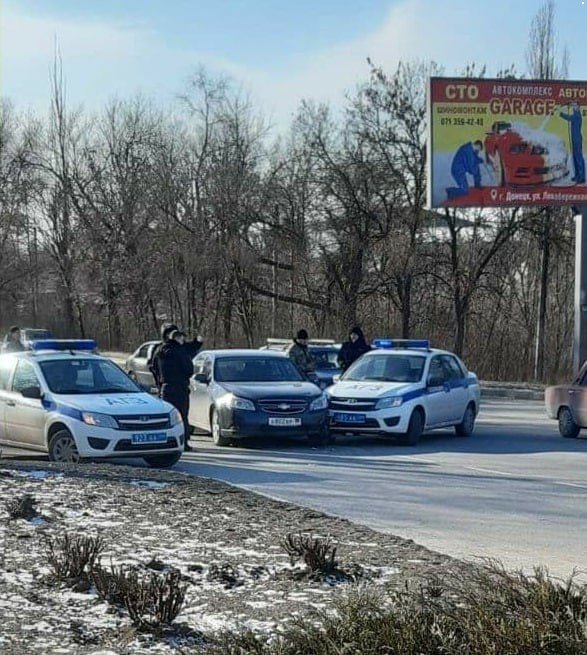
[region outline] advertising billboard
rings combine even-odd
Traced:
[[[455,207],[488,207],[564,205],[587,204],[587,190],[584,152],[586,148],[587,122],[587,82],[451,78],[431,78],[429,90],[428,181],[428,199],[430,208]]]

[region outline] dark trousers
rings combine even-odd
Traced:
[[[174,406],[180,413],[182,417],[184,425],[184,446],[190,438],[190,432],[188,416],[189,412],[189,389],[170,388],[164,384],[161,390],[160,397]]]

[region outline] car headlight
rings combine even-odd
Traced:
[[[323,394],[311,402],[310,407],[309,406],[310,411],[314,411],[323,410],[328,408],[328,396],[325,394]]]
[[[180,412],[176,409],[175,409],[170,412],[169,417],[170,426],[173,427],[183,422],[183,419]]]
[[[91,426],[95,427],[108,428],[118,428],[118,424],[112,416],[104,414],[98,413],[86,412],[82,412],[81,416],[84,423]]]
[[[400,395],[395,397],[388,397],[380,399],[377,404],[376,407],[377,410],[392,408],[399,407],[403,403],[403,399]]]
[[[224,405],[224,406],[234,410],[238,410],[255,411],[255,407],[254,403],[250,400],[238,397],[232,394],[228,394],[220,400],[220,404]]]

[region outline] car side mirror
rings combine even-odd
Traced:
[[[333,384],[337,384],[341,380],[341,376],[340,374],[338,375],[333,376]]]
[[[31,387],[27,387],[22,389],[21,393],[24,398],[39,400],[41,400],[43,396],[42,392],[40,388],[41,387],[33,386]]]
[[[195,375],[195,381],[199,383],[205,384],[209,384],[210,381],[209,376],[203,373],[199,373]]]

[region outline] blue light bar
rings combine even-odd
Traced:
[[[418,349],[423,349],[430,350],[430,340],[391,339],[381,338],[383,339],[376,339],[372,341],[372,346],[376,349],[391,349],[395,348]]]
[[[50,350],[65,351],[75,350],[76,351],[93,351],[97,350],[97,344],[95,340],[89,339],[82,339],[78,340],[74,339],[66,339],[62,340],[50,339],[44,340],[37,340],[30,343],[31,350],[38,351]]]

